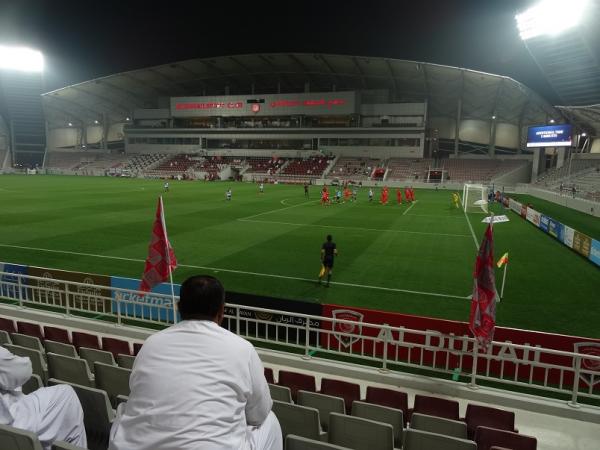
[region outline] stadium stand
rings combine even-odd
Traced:
[[[272,399],[286,403],[292,403],[291,390],[287,387],[275,385],[276,384],[269,383],[269,388]]]
[[[331,396],[340,397],[344,399],[347,414],[351,413],[353,401],[360,400],[360,388],[359,384],[326,378],[321,379],[321,388],[320,393]]]
[[[462,421],[448,419],[424,414],[414,413],[411,417],[410,428],[412,429],[429,432],[462,439],[467,439],[468,435],[467,424]]]
[[[320,178],[323,174],[334,157],[316,156],[312,156],[312,157],[300,159],[297,158],[290,160],[288,164],[283,167],[278,177],[279,178],[299,178],[304,179],[309,178]]]
[[[281,426],[283,439],[288,435],[296,435],[315,440],[321,440],[325,434],[320,428],[320,419],[318,409],[273,400],[273,405],[272,410],[276,416]]]
[[[329,420],[330,428],[328,434],[328,442],[337,445],[349,447],[358,450],[393,450],[394,446],[394,430],[391,424],[378,422],[367,419],[335,413],[331,413]]]
[[[407,429],[405,436],[405,441],[403,450],[439,449],[456,450],[480,450],[474,441],[452,437],[430,432],[412,429]]]
[[[352,408],[352,416],[368,419],[374,421],[391,425],[393,427],[394,445],[395,448],[402,448],[403,444],[404,420],[403,414],[401,410],[390,408],[383,406],[370,404],[366,402],[354,401]]]
[[[490,183],[494,178],[518,168],[528,162],[524,160],[518,160],[512,159],[508,160],[492,159],[468,159],[462,158],[452,159],[443,160],[440,165],[443,169],[447,170],[448,180],[455,182],[471,182]]]
[[[381,164],[381,160],[376,159],[360,158],[340,157],[329,172],[328,177],[331,178],[339,178],[341,179],[357,181],[370,179],[373,170]]]
[[[284,166],[288,159],[283,158],[267,157],[247,157],[246,160],[247,168],[244,173],[251,173],[272,175],[278,173],[282,166]]]
[[[317,409],[319,412],[321,429],[324,431],[328,431],[329,427],[329,421],[330,413],[339,413],[344,414],[345,410],[344,399],[336,396],[332,396],[301,390],[297,392],[297,402],[299,405]]]
[[[477,428],[475,435],[475,441],[477,445],[477,450],[490,450],[492,446],[504,447],[514,450],[537,450],[537,439],[533,437],[520,434],[508,431],[500,430],[483,426]]]
[[[396,158],[388,160],[387,169],[387,180],[410,181],[414,181],[418,180],[422,181],[426,179],[427,174],[427,170],[434,161],[431,159],[418,159]]]
[[[65,380],[50,378],[47,385],[52,386],[62,384],[68,384],[74,389],[80,401],[84,414],[84,423],[86,431],[89,450],[106,450],[108,446],[110,428],[115,415],[106,392],[95,388],[67,382]]]
[[[600,159],[579,159],[573,158],[569,165],[568,160],[564,165],[559,168],[554,168],[542,173],[535,181],[535,185],[551,187],[561,183],[561,181],[567,181],[569,178],[569,173],[571,177],[577,176],[581,172],[587,171],[587,170],[600,168]]]
[[[332,386],[336,388],[338,397],[315,394],[317,383],[314,375],[308,375],[282,368],[275,372],[272,367],[265,367],[265,373],[274,380],[278,379],[280,385],[271,385],[270,389],[274,398],[274,409],[287,435],[295,434],[319,441],[325,437],[330,443],[335,442],[342,445],[331,431],[329,421],[337,415],[347,418],[359,417],[380,425],[387,424],[391,429],[395,448],[400,448],[398,428],[404,430],[405,440],[402,449],[421,448],[415,445],[441,445],[442,440],[446,448],[472,449],[474,444],[470,439],[474,439],[489,450],[494,446],[523,450],[537,449],[537,442],[535,438],[517,433],[514,425],[515,411],[468,403],[464,420],[458,417],[458,401],[430,395],[415,394],[414,407],[406,428],[407,418],[402,411],[408,407],[408,395],[404,392],[367,384],[364,388],[365,398],[351,394],[352,408],[348,412],[345,406],[337,407],[338,413],[333,413],[334,409],[318,401],[324,399],[334,404],[344,405],[344,395],[348,396],[346,385],[359,386],[354,383],[327,377],[320,378],[320,391],[331,392]],[[81,356],[67,357],[48,352],[49,385],[64,382],[80,385],[78,395],[85,398],[86,408],[92,408],[91,416],[95,417],[99,424],[106,423],[109,414],[105,401],[110,409],[126,399],[130,371],[111,364],[95,363],[97,373],[96,377],[92,377],[85,360]],[[42,386],[46,376],[42,352],[28,348],[6,344],[8,350],[31,359],[39,378],[30,380],[25,389],[29,392]],[[89,448],[102,448],[102,426],[94,425],[88,433],[96,443]],[[99,336],[84,332],[86,339],[101,346],[110,341],[108,336]],[[303,392],[297,388],[295,393],[297,404],[292,403],[292,389],[282,387],[286,383],[296,386],[306,384],[312,392]],[[0,317],[3,328],[16,330],[15,321]],[[366,422],[351,422],[343,426],[352,428],[353,433],[357,427],[369,428]],[[68,337],[69,330],[52,326],[53,333]],[[121,349],[129,348],[132,343],[122,339],[116,339],[122,343]],[[45,349],[55,348],[52,340],[44,340]],[[133,356],[117,354],[117,359],[124,357],[132,364]],[[397,405],[401,408],[379,407],[381,403]],[[62,348],[69,348],[72,355],[74,348],[58,342]],[[307,407],[311,400],[317,400],[317,404]],[[35,323],[28,322],[31,329],[36,330]],[[73,336],[82,336],[81,332],[72,331]],[[85,348],[80,348],[80,353],[85,353]],[[7,332],[4,339],[11,339]],[[106,352],[108,356],[113,357],[112,352]],[[354,445],[349,448],[362,448]]]
[[[285,446],[286,450],[352,450],[347,447],[343,447],[323,442],[305,438],[298,436],[292,435],[288,435],[285,441]]]
[[[3,448],[9,449],[26,450],[42,450],[41,444],[35,434],[31,432],[22,430],[6,425],[0,425],[0,441],[3,444]]]
[[[414,401],[414,406],[412,410],[409,410],[409,415],[417,413],[450,419],[453,420],[459,420],[459,405],[457,401],[430,396],[420,395],[416,395]]]

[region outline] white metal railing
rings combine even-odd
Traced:
[[[563,394],[570,397],[569,405],[576,406],[581,399],[597,403],[600,399],[600,356],[549,349],[536,346],[494,341],[485,352],[481,350],[476,340],[470,337],[368,323],[232,304],[227,304],[224,327],[260,345],[273,346],[308,357],[315,356],[333,359],[343,359],[353,363],[373,366],[382,371],[413,370],[425,371],[438,376],[451,376],[461,378],[474,388],[483,381],[508,388],[527,388],[543,395]],[[0,297],[21,307],[42,307],[71,316],[91,316],[125,325],[147,326],[151,328],[173,324],[173,303],[170,295],[144,293],[135,290],[9,273],[0,271]]]

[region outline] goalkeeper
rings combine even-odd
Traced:
[[[458,193],[454,192],[453,194],[452,192],[452,201],[455,207],[456,208],[458,209],[459,208],[459,204],[460,200]]]

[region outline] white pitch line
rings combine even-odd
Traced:
[[[418,202],[417,200],[411,204],[403,213],[402,215],[406,215],[409,210],[410,212],[410,209]]]
[[[466,211],[465,212],[463,208],[463,212],[466,219],[476,248],[479,249],[479,245],[477,241],[477,238],[475,234],[472,226],[469,219],[467,214]]]
[[[302,203],[282,208],[275,209],[253,215],[238,219],[239,220],[251,219],[255,217],[257,217],[275,212],[281,211],[301,206],[306,204],[309,203],[319,201],[317,200],[311,200]]]
[[[357,227],[312,224],[308,223],[295,223],[278,221],[262,220],[241,219],[237,219],[238,221],[256,223],[267,223],[281,225],[299,226],[306,227],[310,227],[343,229],[364,231],[383,232],[398,233],[441,236],[462,237],[470,237],[466,234],[455,234],[437,233],[414,231],[386,229],[380,229]]]
[[[213,267],[183,264],[178,264],[179,267],[182,267],[232,273],[247,275],[281,279],[293,280],[309,282],[315,282],[317,280],[306,278],[246,271]],[[379,286],[365,285],[350,283],[331,281],[331,284],[343,286],[363,288],[363,289],[380,290],[394,292],[400,292],[412,294],[459,299],[464,301],[465,297],[449,294],[445,294],[430,292],[425,292],[396,288],[391,288]],[[107,259],[121,260],[135,262],[143,262],[146,260],[131,258],[94,254],[61,250],[57,250],[22,246],[7,244],[0,244],[0,247],[15,248],[29,250],[91,257]]]

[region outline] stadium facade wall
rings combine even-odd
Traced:
[[[47,141],[49,150],[54,150],[64,148],[78,147],[82,144],[94,144],[99,143],[102,139],[103,130],[102,126],[87,126],[82,140],[82,134],[84,130],[76,125],[72,127],[62,127],[50,129],[48,133]],[[109,126],[106,140],[110,142],[121,141],[124,139],[124,123],[114,123]]]
[[[481,120],[468,119],[461,121],[460,126],[459,134],[461,141],[471,142],[480,144],[489,145],[490,143],[490,122]]]
[[[459,136],[461,141],[484,145],[490,145],[491,126],[491,122],[487,121],[470,119],[465,119],[460,122]],[[499,122],[496,124],[495,139],[495,145],[502,148],[515,149],[519,149],[519,130],[517,125]],[[439,139],[455,139],[455,129],[456,120],[449,117],[444,117],[436,116],[428,118],[428,128],[437,130]]]
[[[492,180],[492,183],[496,186],[514,186],[520,183],[529,183],[531,180],[531,165],[532,164],[528,163],[510,172],[497,177]]]

